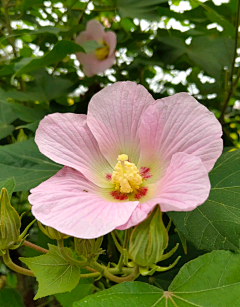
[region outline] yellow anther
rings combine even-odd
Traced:
[[[142,177],[141,177],[137,168],[135,164],[128,161],[128,157],[126,154],[122,154],[118,156],[118,161],[116,165],[112,174],[112,181],[114,185],[115,183],[115,189],[120,191],[122,193],[130,193],[138,189],[142,183]]]
[[[109,47],[105,41],[101,42],[102,45],[104,45],[104,47],[100,47],[95,50],[95,53],[98,60],[103,60],[107,58],[109,53]]]
[[[128,155],[124,154],[120,154],[122,155],[119,155],[117,160],[120,161],[127,161],[128,159]]]

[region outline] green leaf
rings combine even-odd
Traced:
[[[66,261],[59,251],[58,247],[49,244],[49,251],[47,254],[31,258],[20,258],[20,260],[28,266],[32,270],[36,277],[39,284],[39,288],[37,293],[34,299],[36,299],[53,294],[58,293],[70,291],[74,289],[77,285],[79,281],[80,277],[80,270],[78,266],[73,265]],[[68,248],[64,248],[67,254],[72,257],[72,251]]]
[[[0,140],[11,134],[14,130],[14,126],[12,125],[6,124],[0,121]]]
[[[222,16],[215,11],[211,9],[211,10],[205,12],[205,13],[209,20],[213,22],[213,23],[217,22],[216,23],[223,27],[223,31],[224,31],[226,36],[230,36],[234,38],[235,34],[235,28],[233,24],[232,24],[228,21]]]
[[[25,306],[22,300],[21,296],[18,291],[14,290],[16,289],[2,288],[0,291],[0,307],[25,307]]]
[[[56,164],[50,160],[40,153],[33,139],[29,139],[29,140],[12,144],[10,145],[0,146],[0,157],[1,155],[0,166],[1,171],[0,174],[0,182],[4,180],[9,177],[14,176],[16,181],[16,186],[15,191],[26,191],[36,186],[45,180],[54,175],[57,171],[61,169],[61,166]]]
[[[197,37],[193,37],[192,41],[190,45],[186,45],[183,37],[169,36],[165,30],[159,30],[157,39],[166,45],[161,47],[165,53],[162,58],[162,60],[168,63],[174,63],[177,59],[185,54],[187,54],[190,60],[197,65],[202,69],[209,75],[213,77],[217,80],[219,80],[223,69],[226,65],[230,70],[232,62],[234,50],[234,40],[228,37],[216,37],[212,35],[208,35]]]
[[[35,77],[34,82],[30,84],[29,89],[31,89],[31,93],[34,94],[35,92],[35,96],[38,96],[38,101],[49,101],[55,98],[65,95],[70,91],[71,91],[71,87],[73,86],[73,82],[67,79],[66,79],[59,77],[54,77],[48,74],[45,70],[41,69],[33,73],[34,79]]]
[[[0,88],[0,122],[1,122],[5,124],[9,124],[13,122],[17,117],[16,115],[9,104],[7,104],[7,102],[4,96],[3,95],[4,91]]]
[[[213,251],[185,264],[180,270],[178,274],[174,279],[169,288],[168,291],[164,291],[151,285],[139,282],[126,282],[115,286],[111,288],[87,297],[78,302],[74,303],[73,307],[96,307],[100,306],[109,307],[136,307],[140,306],[151,307],[191,307],[195,306],[204,307],[224,307],[228,306],[235,307],[239,306],[240,276],[240,268],[239,263],[240,259],[240,255],[225,251]]]
[[[62,40],[56,44],[52,50],[42,57],[36,58],[25,58],[20,61],[16,64],[15,65],[16,76],[20,76],[23,74],[31,72],[47,66],[52,65],[59,62],[63,59],[69,54],[71,54],[79,52],[84,52],[84,49],[79,45],[72,41]]]
[[[0,181],[0,192],[2,188],[6,188],[8,192],[9,198],[11,198],[11,196],[15,189],[16,183],[15,179],[13,178],[15,177],[10,177],[12,178],[9,178],[3,181]]]
[[[33,132],[35,132],[39,124],[39,121],[35,121],[35,122],[29,124],[23,125],[16,127],[16,129],[26,128],[32,131]]]
[[[239,200],[240,188],[240,149],[234,151],[224,153],[217,162],[213,170],[209,173],[212,188],[208,199],[203,205],[199,206],[194,210],[189,212],[169,212],[168,214],[173,221],[179,231],[184,235],[187,240],[191,242],[199,249],[211,250],[216,249],[224,249],[239,250],[240,246],[239,233],[240,235],[240,204]]]
[[[34,6],[38,6],[43,4],[44,0],[24,0],[20,2],[20,6],[19,4],[18,7],[21,11],[24,11]]]
[[[10,123],[17,118],[27,122],[34,122],[41,119],[47,114],[46,110],[30,108],[19,103],[10,102],[6,101],[10,98],[21,101],[36,100],[39,98],[39,94],[35,93],[34,92],[35,97],[32,97],[32,92],[30,93],[17,92],[15,90],[7,92],[3,91],[0,87],[1,102],[0,100],[0,112],[3,108],[3,114],[0,113],[0,122],[2,121],[8,124],[9,123]],[[2,116],[2,120],[1,119]]]
[[[18,118],[24,121],[29,122],[36,122],[34,121],[40,120],[45,116],[47,112],[45,110],[30,108],[25,106],[18,103],[10,103],[9,101],[9,105],[11,106]]]
[[[102,45],[100,45],[96,42],[98,41],[92,40],[88,40],[90,41],[86,41],[81,45],[84,49],[87,54],[92,52],[94,51]]]
[[[60,293],[55,295],[56,298],[60,303],[62,307],[72,307],[73,303],[87,296],[88,295],[92,294],[93,288],[93,283],[91,280],[87,279],[82,279],[76,287],[70,292],[64,293]]]
[[[160,18],[158,12],[158,8],[159,4],[167,2],[167,0],[147,0],[149,1],[143,0],[117,0],[117,6],[120,16],[123,17],[140,18],[152,20],[159,20]]]

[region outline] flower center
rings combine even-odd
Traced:
[[[141,175],[140,176],[139,171],[134,163],[130,163],[128,160],[128,156],[126,154],[122,154],[118,156],[118,161],[116,165],[112,174],[112,181],[114,185],[115,183],[115,189],[121,192],[122,193],[129,193],[137,191],[142,183],[143,179]]]
[[[104,41],[100,44],[104,45],[104,47],[100,47],[95,50],[95,53],[98,60],[103,60],[107,58],[109,53],[109,47],[105,41]]]

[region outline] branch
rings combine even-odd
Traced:
[[[24,275],[35,277],[35,276],[32,271],[21,267],[12,262],[12,258],[11,260],[9,253],[9,250],[6,250],[6,253],[2,256],[3,258],[3,260],[6,266],[7,266],[14,271]]]
[[[232,95],[234,92],[237,85],[238,81],[240,77],[240,69],[239,69],[235,80],[233,82],[233,78],[235,63],[237,54],[238,38],[238,34],[240,9],[240,0],[238,1],[237,16],[237,20],[235,36],[235,44],[234,53],[231,71],[230,82],[230,90],[229,90],[222,109],[220,117],[220,123],[223,124],[225,123],[224,118],[225,113]]]
[[[23,244],[28,247],[36,250],[42,253],[46,253],[45,254],[49,251],[48,250],[32,243],[26,240],[25,240]]]

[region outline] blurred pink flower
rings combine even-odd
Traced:
[[[188,211],[192,210],[205,201],[208,197],[210,189],[208,174],[222,151],[221,126],[213,114],[187,93],[181,93],[155,101],[145,88],[132,82],[118,82],[105,88],[93,96],[90,102],[87,115],[69,113],[63,114],[56,113],[47,116],[41,121],[36,133],[35,140],[41,152],[55,162],[65,165],[58,173],[32,190],[29,198],[34,216],[45,225],[50,226],[66,234],[82,238],[94,238],[105,234],[115,229],[126,229],[141,222],[146,217],[156,204],[160,204],[162,211]]]
[[[83,71],[86,76],[91,77],[99,73],[104,71],[112,66],[115,60],[116,36],[115,32],[109,31],[105,32],[103,27],[99,21],[93,19],[88,22],[86,27],[86,31],[81,32],[76,39],[76,43],[80,44],[80,45],[87,41],[91,40],[95,40],[98,44],[104,46],[99,48],[94,52],[87,54],[80,52],[76,54],[77,58],[83,67]]]

